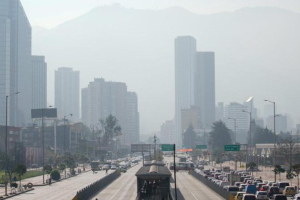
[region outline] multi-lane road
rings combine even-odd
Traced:
[[[78,191],[105,176],[106,176],[105,171],[98,171],[96,175],[92,173],[94,172],[90,171],[81,174],[75,177],[70,178],[56,183],[49,186],[42,186],[34,187],[36,188],[32,191],[17,196],[10,198],[13,200],[41,200],[45,199],[50,200],[71,200],[76,195],[77,191]],[[110,174],[113,171],[109,171]]]

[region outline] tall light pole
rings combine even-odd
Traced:
[[[236,123],[236,119],[235,118],[231,118],[229,117],[228,119],[234,120],[234,127],[235,131],[234,129],[235,132],[234,135],[235,133],[234,137],[235,135],[234,141],[236,144],[236,126],[237,128]]]
[[[7,158],[8,156],[8,99],[10,96],[19,94],[21,92],[17,92],[15,93],[11,93],[13,94],[6,95],[6,122],[5,137],[5,154]],[[7,182],[5,185],[5,196],[8,196],[7,191]],[[6,170],[5,171],[5,177],[7,177]]]
[[[63,143],[64,151],[64,155],[65,153],[66,148],[65,145],[65,122],[67,117],[70,116],[72,117],[73,116],[72,112],[71,114],[64,116],[64,141],[63,139],[64,145]]]
[[[44,179],[44,165],[45,167],[44,160],[44,155],[45,151],[44,144],[44,110],[48,108],[43,108],[42,111],[42,159],[43,173],[43,184],[45,184]],[[51,107],[53,106],[48,106]]]
[[[241,111],[247,113],[250,115],[250,119],[249,134],[249,140],[251,140],[247,143],[249,143],[250,150],[251,152],[252,147],[251,134],[252,134],[251,130],[252,116],[252,112],[246,111],[247,110],[243,110]],[[248,150],[247,153],[248,155]],[[247,146],[248,148],[248,145]]]
[[[273,106],[274,110],[274,147],[273,162],[274,167],[275,169],[276,161],[276,113],[275,115],[276,111],[276,103],[272,101],[268,100],[263,100],[266,102],[272,103],[274,107]],[[274,171],[274,177],[275,177],[274,179],[276,183],[276,174]]]

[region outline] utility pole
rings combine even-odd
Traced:
[[[156,160],[156,138],[157,140],[155,133],[154,135],[154,160]]]
[[[44,146],[44,109],[46,108],[43,108],[42,111],[42,159],[43,173],[43,184],[45,184],[44,179],[44,169],[45,165],[44,164],[44,151],[45,153]]]
[[[247,113],[250,115],[250,119],[249,134],[249,140],[251,140],[247,143],[249,143],[250,153],[251,154],[252,145],[251,136],[252,132],[251,129],[252,117],[252,113],[248,111],[244,110],[241,111]],[[247,155],[248,153],[248,147],[247,149]],[[248,160],[247,161],[248,163]]]
[[[9,95],[6,95],[6,121],[5,136],[5,154],[8,159],[8,99],[10,96],[19,94],[21,92],[17,92]],[[7,173],[6,171],[7,167],[5,170],[5,196],[8,196],[7,191]]]
[[[263,100],[265,101],[273,104],[274,112],[274,146],[273,161],[274,168],[275,170],[276,160],[276,112],[275,107],[276,109],[276,103],[272,101],[268,100]],[[276,183],[276,174],[274,170],[274,180]]]

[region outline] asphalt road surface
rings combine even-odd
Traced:
[[[105,176],[106,176],[105,171],[98,171],[97,174],[92,174],[94,173],[90,171],[90,172],[83,173],[75,177],[70,178],[56,183],[49,186],[39,186],[35,187],[35,190],[10,198],[12,200],[40,200],[44,199],[51,200],[71,200],[76,194],[76,192]],[[109,170],[109,174],[110,173],[114,171]]]
[[[120,177],[103,190],[93,197],[92,200],[98,199],[99,200],[135,200],[137,195],[137,180],[135,175],[142,165],[143,164],[139,164],[129,169],[126,173],[122,173],[121,177]]]

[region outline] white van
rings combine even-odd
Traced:
[[[287,182],[278,182],[279,191],[282,195],[284,189],[286,186],[290,186],[291,185]]]

